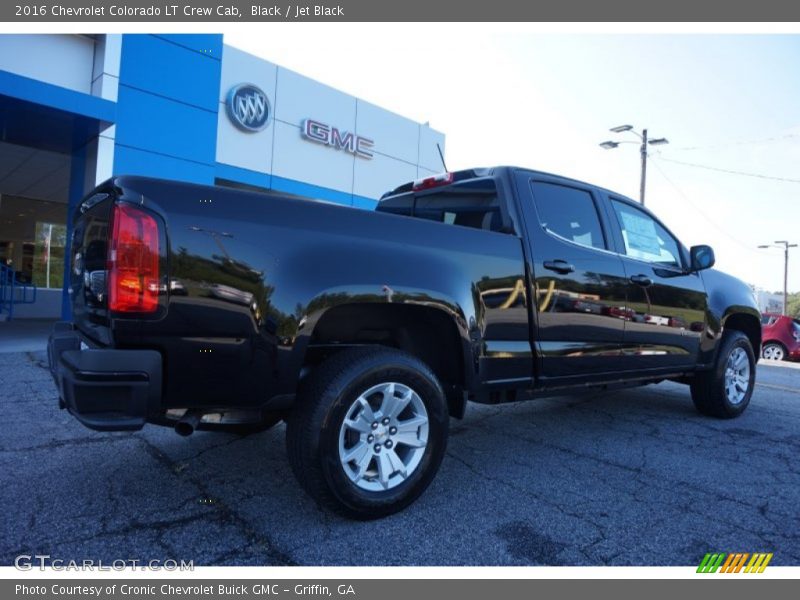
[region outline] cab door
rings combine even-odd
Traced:
[[[687,254],[678,241],[655,217],[630,200],[609,196],[608,203],[627,280],[628,296],[623,345],[623,362],[626,369],[635,370],[690,366],[696,366],[702,337],[706,327],[706,292],[701,278],[696,272],[690,273],[687,268]]]
[[[534,341],[540,377],[576,381],[586,378],[596,378],[597,373],[613,373],[619,370],[625,323],[627,281],[621,257],[613,252],[607,219],[599,204],[600,200],[593,188],[572,181],[519,170],[516,183],[527,231],[527,242],[532,265],[533,297],[532,306],[535,319]]]

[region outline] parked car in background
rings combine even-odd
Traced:
[[[762,317],[762,358],[770,360],[800,360],[800,319],[776,314],[764,313]]]

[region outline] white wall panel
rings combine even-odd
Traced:
[[[219,102],[216,158],[218,162],[263,173],[269,173],[271,168],[274,131],[274,118],[264,130],[252,133],[239,130],[230,122],[225,104],[228,92],[233,87],[242,83],[251,83],[262,89],[267,96],[274,116],[275,105],[276,65],[230,46],[224,46],[223,53]]]
[[[371,160],[357,159],[355,165],[354,188],[354,194],[371,198],[377,199],[384,193],[403,183],[415,180],[417,176],[417,169],[416,165],[378,154]]]
[[[0,69],[20,75],[87,94],[91,93],[95,41],[87,36],[75,35],[33,34],[25,35],[5,34],[0,36]]]
[[[299,127],[303,120],[310,118],[324,122],[343,131],[354,132],[356,119],[356,98],[279,66],[275,112],[276,119]]]
[[[224,46],[221,69],[221,76],[219,101],[224,104],[229,90],[234,86],[243,83],[251,83],[262,89],[268,97],[274,111],[275,105],[275,91],[277,66],[270,62],[230,46]]]
[[[349,193],[353,190],[353,168],[355,157],[351,154],[326,146],[304,140],[300,134],[300,128],[276,120],[272,125],[275,129],[275,148],[273,158],[273,175]]]
[[[357,115],[356,132],[360,135],[371,139],[375,142],[374,151],[416,165],[418,160],[419,125],[415,122],[390,112],[375,105],[358,99],[357,104]]]
[[[272,162],[273,139],[275,130],[275,124],[274,120],[262,131],[251,133],[242,132],[232,124],[227,114],[225,107],[221,105],[218,116],[216,160],[218,162],[263,173],[269,173]]]
[[[425,125],[420,125],[419,164],[420,166],[434,171],[438,173],[444,171],[441,160],[436,146],[437,142],[441,145],[442,152],[446,155],[446,151],[443,134]]]
[[[427,127],[296,73],[226,45],[223,52],[216,158],[218,162],[360,196],[376,198],[392,187],[425,175],[443,171],[435,142],[444,143],[444,135]],[[242,133],[229,122],[224,104],[229,88],[243,82],[256,84],[268,95],[273,111],[273,120],[264,131],[253,134]],[[357,158],[351,154],[304,139],[300,132],[301,123],[310,117],[340,130],[371,138],[375,143],[373,160]]]
[[[442,173],[443,169],[442,167],[437,171],[432,170],[421,167],[417,167],[417,179],[419,179]]]
[[[108,34],[99,36],[95,45],[91,90],[91,95],[111,101],[116,103],[118,96],[119,78],[122,38],[122,34]]]

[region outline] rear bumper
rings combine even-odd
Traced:
[[[59,322],[54,327],[49,338],[48,347],[49,367],[59,392],[59,406],[65,408],[83,424],[92,429],[104,431],[138,430],[144,425],[150,415],[157,413],[161,402],[162,378],[162,359],[159,352],[150,350],[81,349],[81,339],[71,323]]]

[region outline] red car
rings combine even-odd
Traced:
[[[762,358],[772,360],[800,360],[800,320],[786,316],[764,313],[762,317]]]

